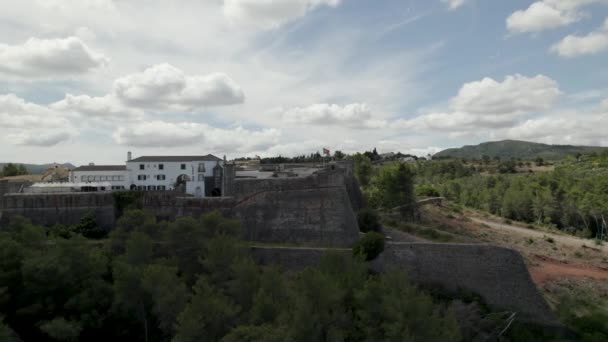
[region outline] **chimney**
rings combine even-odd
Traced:
[[[132,158],[132,153],[130,150],[127,154],[127,161],[130,161]]]

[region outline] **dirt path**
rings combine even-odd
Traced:
[[[538,255],[534,255],[532,259],[532,263],[528,268],[533,281],[539,285],[543,285],[545,282],[566,277],[585,277],[597,279],[608,279],[608,269],[579,264],[570,263]]]
[[[585,245],[601,251],[608,254],[608,247],[607,243],[602,246],[595,245],[593,241],[572,236],[567,236],[529,229],[503,223],[499,223],[483,218],[470,216],[470,219],[477,223],[482,224],[494,229],[509,231],[524,237],[543,238],[551,238],[558,243],[577,248]]]

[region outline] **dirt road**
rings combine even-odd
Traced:
[[[581,247],[584,245],[596,249],[608,254],[608,244],[604,244],[603,246],[596,245],[593,240],[579,238],[574,236],[561,235],[525,228],[503,223],[498,223],[484,218],[476,217],[469,217],[472,221],[498,230],[509,231],[524,237],[539,238],[552,238],[557,243],[573,247]]]

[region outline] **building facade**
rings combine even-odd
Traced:
[[[124,190],[129,188],[129,175],[125,165],[98,165],[90,164],[86,166],[80,166],[70,171],[69,176],[70,183],[97,183],[102,182],[110,184],[110,188],[106,190]]]
[[[82,166],[70,171],[69,180],[73,183],[95,183],[102,182],[110,184],[110,188],[105,190],[128,190],[155,191],[178,190],[198,197],[213,196],[220,196],[222,192],[222,184],[224,164],[224,160],[212,155],[196,156],[141,156],[132,160],[130,151],[126,165],[92,165]]]

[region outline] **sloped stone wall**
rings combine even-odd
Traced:
[[[560,323],[545,301],[532,281],[520,254],[516,251],[496,246],[482,245],[416,243],[388,244],[386,250],[376,259],[369,263],[370,269],[376,272],[385,272],[397,269],[405,271],[411,281],[424,287],[439,288],[446,292],[458,295],[464,293],[473,293],[479,295],[493,310],[507,310],[517,312],[516,317],[521,320],[550,327],[561,327]],[[265,265],[276,265],[285,270],[299,270],[318,263],[326,250],[315,248],[265,247],[257,246],[251,249],[252,257],[259,263]],[[338,252],[352,254],[350,250],[338,250]]]

